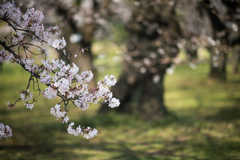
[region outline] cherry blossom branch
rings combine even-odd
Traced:
[[[39,91],[42,95],[48,99],[53,99],[57,97],[61,97],[61,101],[53,107],[51,109],[50,113],[56,117],[64,124],[69,124],[67,129],[68,133],[76,136],[80,134],[88,139],[97,135],[97,130],[89,127],[85,128],[80,126],[74,128],[74,122],[68,122],[69,118],[67,115],[69,102],[71,102],[77,107],[82,110],[86,110],[89,106],[90,103],[100,103],[104,98],[104,103],[108,103],[110,108],[118,107],[120,104],[119,100],[113,97],[112,93],[108,88],[116,84],[116,80],[113,75],[107,76],[101,81],[98,82],[98,86],[94,89],[88,88],[88,83],[93,77],[92,71],[87,71],[79,74],[79,69],[73,62],[71,65],[67,64],[62,60],[56,59],[51,60],[46,58],[47,56],[46,50],[42,48],[43,43],[47,44],[57,50],[63,49],[66,45],[64,37],[57,39],[57,37],[61,32],[58,26],[50,27],[45,31],[42,22],[44,16],[42,12],[33,8],[26,10],[28,11],[24,14],[15,6],[14,2],[7,2],[6,4],[0,5],[0,20],[5,21],[9,26],[11,28],[9,37],[4,37],[0,39],[0,44],[4,49],[0,51],[0,63],[9,60],[10,62],[19,64],[23,69],[31,74],[27,85],[26,89],[19,91],[20,97],[15,103],[8,102],[8,108],[12,108],[15,107],[18,101],[22,100],[26,106],[26,108],[32,110],[36,101],[33,97],[33,93],[29,89],[32,81],[34,91]],[[41,64],[35,64],[33,59],[29,59],[27,55],[27,51],[33,55],[44,55],[45,57]],[[34,47],[38,48],[40,53],[34,53],[30,47]],[[47,85],[45,89],[41,90],[39,86],[39,83]],[[21,55],[20,47],[22,47],[26,58]],[[29,42],[33,41],[40,42],[41,46]],[[64,108],[61,107],[60,103],[64,103]],[[26,36],[31,39],[26,42]],[[5,130],[0,137],[7,133]],[[35,83],[37,83],[37,89],[35,89]],[[14,34],[10,33],[13,29]],[[15,48],[17,48],[17,54],[15,50]],[[35,77],[36,81],[33,81]],[[71,56],[72,54],[66,56]],[[7,129],[8,133],[9,129]]]

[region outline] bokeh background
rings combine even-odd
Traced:
[[[127,159],[134,160],[191,160],[235,160],[240,159],[240,81],[239,69],[240,51],[239,45],[240,41],[240,2],[236,0],[118,0],[16,0],[15,2],[23,12],[32,7],[41,10],[45,16],[44,23],[46,27],[58,25],[67,42],[67,48],[72,52],[82,48],[86,49],[84,53],[78,53],[70,59],[66,59],[63,55],[49,48],[50,57],[64,59],[68,64],[73,62],[79,66],[81,71],[93,70],[95,77],[90,86],[95,87],[97,81],[110,74],[114,75],[118,80],[117,86],[111,87],[115,97],[120,99],[121,104],[119,108],[112,109],[100,104],[92,105],[86,112],[69,105],[69,117],[78,125],[96,127],[99,132],[98,136],[88,140],[80,136],[76,137],[67,134],[67,126],[63,125],[50,115],[50,110],[59,100],[50,101],[35,93],[37,101],[32,111],[26,109],[22,103],[12,110],[7,110],[7,102],[13,102],[19,98],[18,91],[27,86],[29,74],[16,64],[6,63],[0,63],[0,122],[11,126],[13,130],[13,137],[0,140],[0,159],[56,159],[123,160]],[[7,25],[0,21],[0,35],[6,34]],[[33,56],[31,58],[40,59]]]

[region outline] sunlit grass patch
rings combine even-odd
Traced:
[[[96,69],[99,73],[98,75],[98,79],[102,79],[104,76],[108,74],[109,75],[111,74],[118,78],[121,72],[122,68],[122,52],[119,47],[115,44],[109,41],[103,41],[99,42],[95,42],[92,48],[92,51],[95,57],[96,57],[94,61],[94,65]]]

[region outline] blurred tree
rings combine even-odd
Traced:
[[[138,1],[134,1],[132,7],[132,15],[125,25],[126,29],[129,33],[129,39],[127,45],[127,53],[124,58],[123,70],[119,81],[116,86],[112,89],[120,100],[121,104],[117,111],[130,112],[134,112],[145,113],[141,114],[146,118],[153,118],[166,115],[167,109],[164,103],[164,78],[167,70],[172,64],[179,51],[179,49],[177,45],[181,37],[181,33],[174,9],[176,4],[172,1],[147,1],[142,0]],[[104,112],[107,107],[102,107],[99,112]]]
[[[217,1],[213,0],[194,1],[190,0],[182,0],[178,2],[177,10],[178,14],[181,18],[181,25],[180,25],[186,39],[190,39],[190,37],[195,37],[194,40],[197,45],[206,47],[211,53],[209,77],[213,79],[222,80],[226,80],[226,70],[227,56],[230,48],[234,46],[239,44],[238,40],[240,36],[238,31],[239,25],[239,16],[240,10],[239,6],[240,2],[234,0],[232,1],[227,1],[221,0]],[[192,52],[189,48],[198,48],[187,46],[187,51]],[[238,64],[236,61],[235,69]],[[233,54],[238,54],[237,52]]]
[[[238,45],[234,45],[236,46],[233,46],[231,50],[232,56],[230,60],[232,63],[232,73],[235,74],[239,74],[239,69],[240,55],[240,46]]]
[[[231,48],[232,54],[232,61],[231,61],[233,65],[233,73],[237,73],[240,71],[238,70],[240,59],[239,45],[240,43],[240,29],[239,31],[240,25],[240,1],[235,0],[231,1],[224,1],[222,0],[222,2],[227,8],[228,9],[227,14],[227,19],[225,23],[226,27],[227,27],[229,32],[228,37],[229,44]]]
[[[197,50],[199,46],[205,46],[211,53],[209,77],[213,79],[226,80],[226,71],[227,55],[229,47],[237,45],[240,37],[238,32],[239,20],[239,15],[240,10],[238,1],[223,1],[205,0],[201,1],[195,0],[168,1],[160,0],[153,1],[133,0],[132,11],[131,18],[125,24],[126,29],[129,33],[129,39],[127,45],[127,53],[124,57],[123,71],[118,84],[112,89],[119,97],[122,105],[118,109],[119,111],[128,112],[134,112],[138,111],[147,117],[163,116],[167,113],[167,109],[164,103],[164,76],[174,62],[175,58],[179,52],[179,48],[184,41],[187,50],[190,54],[190,61],[196,60],[197,56]],[[99,112],[104,112],[106,107],[102,107]]]

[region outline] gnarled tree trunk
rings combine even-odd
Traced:
[[[181,33],[178,23],[174,17],[175,16],[174,5],[169,5],[168,1],[161,2],[159,1],[152,1],[151,3],[141,0],[138,6],[134,6],[131,20],[126,24],[126,28],[129,33],[129,40],[127,46],[128,52],[124,57],[124,61],[122,74],[116,86],[111,89],[116,97],[120,98],[121,106],[115,110],[127,113],[135,113],[144,118],[150,119],[154,119],[165,116],[167,113],[167,109],[164,103],[164,79],[167,67],[170,67],[173,62],[174,57],[178,54],[179,50],[177,46],[178,37]],[[109,110],[106,106],[101,106],[100,113]]]
[[[226,72],[227,58],[227,54],[226,50],[222,49],[218,49],[216,50],[212,49],[210,50],[211,56],[210,70],[209,77],[210,79],[224,81],[227,79],[226,74],[227,76]]]

